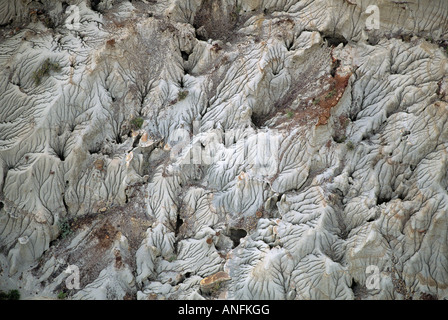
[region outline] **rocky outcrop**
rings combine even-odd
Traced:
[[[5,1],[0,6],[0,290],[19,289],[23,297],[57,297],[61,291],[73,299],[416,299],[448,298],[447,188],[448,46],[448,2],[441,0],[411,2],[354,0],[291,0],[49,1]],[[66,285],[70,276],[80,277],[77,289]]]

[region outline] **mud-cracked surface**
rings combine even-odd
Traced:
[[[123,1],[115,0],[27,1],[0,0],[0,292],[18,288],[23,298],[56,298],[63,293],[70,299],[448,299],[448,94],[448,2],[444,0],[397,1],[341,0],[170,0]],[[79,271],[79,289],[66,287],[74,265]]]

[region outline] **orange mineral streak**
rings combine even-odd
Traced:
[[[342,96],[348,84],[349,79],[351,75],[350,73],[342,76],[337,73],[332,80],[332,84],[331,89],[319,96],[316,101],[318,101],[316,110],[318,119],[316,126],[323,125],[327,124],[329,118],[331,114],[331,109],[338,103]]]
[[[146,132],[145,131],[140,140],[142,143],[146,143],[148,140],[148,133]]]

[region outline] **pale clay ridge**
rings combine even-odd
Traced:
[[[338,0],[222,0],[213,2],[204,0],[136,1],[64,1],[77,7],[81,18],[78,30],[69,30],[64,24],[68,15],[63,1],[4,1],[0,2],[0,284],[0,290],[19,289],[23,298],[55,298],[63,290],[72,299],[419,299],[423,297],[448,298],[447,162],[448,78],[448,2],[441,0],[407,2]],[[66,290],[67,266],[76,265],[80,271],[80,289]],[[376,3],[380,14],[379,30],[366,28],[368,6]],[[60,65],[36,82],[34,75],[47,59]],[[212,161],[186,163],[197,155],[198,144],[203,156],[212,149],[216,156]],[[378,271],[378,285],[371,289],[367,280],[372,266]],[[203,279],[219,279],[206,289]],[[72,232],[63,237],[67,220]]]

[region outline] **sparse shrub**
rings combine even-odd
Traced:
[[[12,300],[19,300],[20,298],[20,292],[17,290],[11,290],[9,293],[9,299]]]
[[[40,85],[42,78],[49,75],[51,71],[53,71],[57,72],[61,70],[61,66],[56,62],[51,62],[49,58],[47,58],[41,66],[40,68],[35,71],[34,72],[32,76],[35,84]]]
[[[353,150],[355,147],[354,143],[350,140],[348,141],[347,141],[346,145],[348,150]]]
[[[201,33],[198,38],[205,41],[209,39],[222,40],[224,44],[229,41],[231,42],[238,37],[235,31],[238,22],[241,22],[242,5],[240,5],[234,1],[227,1],[228,4],[218,5],[214,4],[218,1],[212,0],[204,0],[194,15],[193,25],[196,30],[201,30]],[[203,29],[199,28],[203,27]]]
[[[342,136],[337,136],[333,137],[333,140],[337,143],[344,143],[346,141],[347,137],[344,135],[340,135]]]
[[[216,291],[215,292],[219,290],[221,287],[221,283],[219,282],[217,282],[214,286],[212,291]]]
[[[134,130],[140,129],[142,126],[144,122],[144,119],[141,117],[136,117],[131,120],[131,125]]]
[[[58,293],[57,298],[61,300],[62,300],[66,299],[67,295],[68,294],[64,292],[62,291]]]
[[[288,119],[289,118],[293,118],[294,114],[294,112],[292,111],[288,111],[287,114]]]
[[[41,19],[42,23],[48,28],[53,29],[55,25],[54,24],[53,20],[47,15],[44,15]]]
[[[61,235],[60,235],[62,239],[63,239],[70,235],[72,232],[71,226],[69,221],[67,220],[69,219],[63,219],[58,223],[60,231],[61,231]]]
[[[420,296],[420,300],[438,300],[437,297],[430,294],[425,293],[421,293]]]
[[[242,5],[241,4],[237,4],[235,7],[235,11],[237,14],[241,14],[240,13],[242,9]]]
[[[329,99],[335,96],[336,92],[336,89],[332,89],[330,92],[329,91],[325,97],[327,99]]]
[[[351,122],[349,118],[346,118],[343,124],[344,129],[347,128],[350,123]]]
[[[189,92],[187,91],[179,91],[178,94],[178,101],[182,101],[183,100],[187,97]]]

